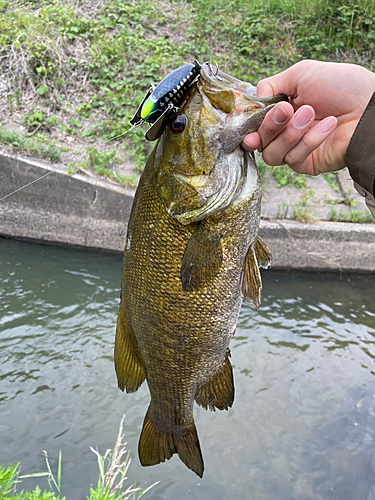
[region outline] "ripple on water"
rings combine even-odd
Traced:
[[[47,449],[53,465],[61,448],[63,455],[63,492],[67,497],[84,498],[97,475],[95,458],[88,446],[98,447],[102,452],[113,446],[121,416],[126,411],[125,433],[134,460],[128,475],[143,487],[160,479],[152,498],[179,499],[203,498],[220,500],[234,495],[237,499],[288,500],[296,498],[351,500],[372,498],[375,461],[374,339],[375,333],[374,277],[264,272],[264,291],[261,309],[257,311],[244,304],[231,345],[236,389],[235,403],[231,411],[210,413],[196,407],[195,415],[206,466],[204,480],[198,480],[177,458],[153,468],[141,469],[136,454],[138,438],[150,396],[145,384],[134,394],[126,395],[118,391],[113,367],[112,354],[121,275],[121,258],[4,240],[0,240],[0,303],[4,306],[0,321],[0,463],[22,462],[25,474],[46,469],[40,450]]]

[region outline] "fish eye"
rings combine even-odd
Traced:
[[[186,126],[186,119],[185,115],[177,115],[171,123],[170,122],[169,128],[171,132],[175,134],[179,134],[182,133]]]

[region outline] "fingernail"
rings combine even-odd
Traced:
[[[309,124],[312,121],[313,117],[313,113],[311,109],[309,108],[301,108],[294,116],[293,120],[294,124],[297,128],[302,128]]]
[[[335,117],[331,116],[332,117],[328,117],[320,122],[318,125],[318,131],[324,134],[329,132],[336,126],[337,120]]]
[[[250,152],[254,150],[253,146],[249,144],[244,140],[242,143],[242,146],[245,151]]]
[[[272,118],[275,123],[277,124],[281,124],[285,122],[287,118],[288,115],[287,114],[283,108],[279,106],[275,108]]]

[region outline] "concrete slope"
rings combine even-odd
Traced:
[[[0,199],[48,173],[47,176],[0,201],[0,234],[4,236],[70,246],[107,251],[123,252],[128,220],[134,195],[134,190],[127,189],[113,183],[102,181],[96,177],[77,174],[68,175],[65,170],[43,162],[4,154],[0,154]]]
[[[0,201],[0,235],[10,237],[40,242],[122,253],[124,247],[128,220],[135,191],[101,179],[97,177],[77,174],[68,175],[64,169],[55,167],[46,163],[4,153],[0,155],[0,199],[29,183],[32,184]],[[264,218],[261,222],[260,234],[272,251],[274,268],[289,269],[375,272],[375,225],[334,222],[319,220],[314,224],[303,224],[294,220],[278,219],[270,214],[270,209],[266,201],[263,207]],[[267,192],[268,200],[279,200],[281,191]],[[288,196],[289,203],[293,205],[293,193]],[[43,175],[47,175],[38,181],[31,183]]]

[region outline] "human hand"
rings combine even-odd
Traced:
[[[333,63],[305,60],[294,65],[283,72],[259,82],[257,88],[258,96],[265,97],[283,93],[289,96],[290,103],[280,102],[267,114],[259,130],[245,137],[242,145],[247,152],[258,148],[262,153],[264,161],[270,165],[281,165],[286,163],[295,171],[302,174],[317,175],[323,172],[338,170],[345,167],[345,156],[351,138],[362,114],[375,90],[375,74],[360,66],[349,64]]]

